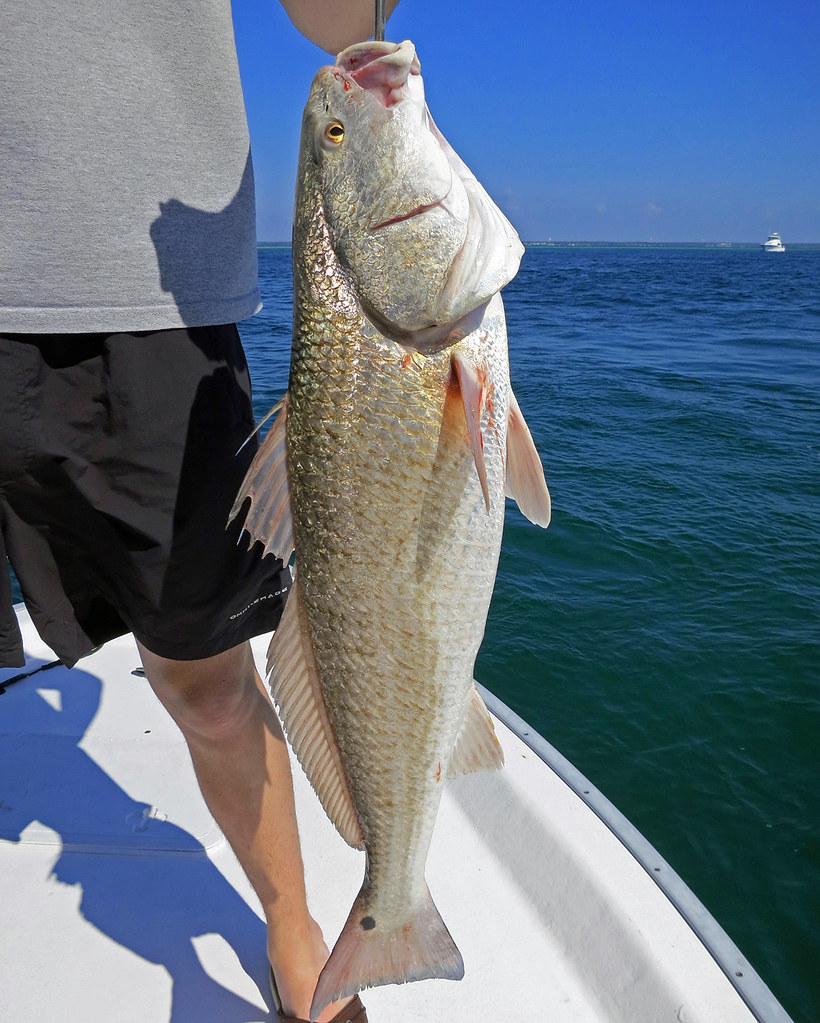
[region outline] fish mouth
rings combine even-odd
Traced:
[[[337,55],[335,66],[346,78],[372,95],[387,109],[407,98],[407,80],[410,75],[420,75],[420,65],[413,45],[408,39],[399,44],[376,40],[354,44]]]

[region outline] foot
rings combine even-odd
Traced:
[[[311,920],[309,938],[303,942],[292,940],[277,943],[280,947],[275,950],[269,946],[268,951],[273,974],[272,992],[281,1020],[310,1021],[310,1009],[319,974],[329,958],[329,950],[322,937],[321,930],[316,922]],[[319,1016],[316,1023],[347,1023],[343,1009],[350,1007],[350,1023],[368,1023],[361,1002],[355,997],[341,999],[328,1005]],[[312,948],[312,955],[307,959],[294,957],[294,950]]]
[[[368,1023],[366,1011],[358,995],[348,1000],[343,999],[328,1006],[318,1018],[318,1023]],[[288,1010],[283,1006],[272,967],[270,973],[271,991],[279,1023],[308,1023],[308,1016],[302,1017],[290,1014]]]

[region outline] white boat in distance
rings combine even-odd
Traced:
[[[772,232],[762,246],[765,252],[785,252],[786,250],[780,236],[777,232]]]
[[[0,932],[4,1019],[36,1023],[271,1023],[264,925],[255,895],[199,794],[183,739],[141,675],[136,645],[130,635],[106,643],[69,671],[45,647],[22,604],[15,606],[28,660],[24,669],[0,669],[0,875],[3,879],[3,911]],[[716,921],[651,845],[562,755],[492,694],[483,691],[507,760],[503,771],[455,778],[445,788],[426,873],[433,896],[464,957],[467,971],[462,982],[430,981],[370,989],[363,994],[371,1023],[534,1023],[791,1023],[791,1019]],[[294,784],[311,908],[332,943],[361,884],[363,857],[340,839],[294,760]],[[257,663],[263,663],[269,636],[252,641]]]

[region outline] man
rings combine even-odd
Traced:
[[[258,310],[252,165],[228,1],[212,0],[192,4],[35,0],[7,0],[0,12],[0,120],[2,239],[0,250],[0,553],[10,559],[37,629],[68,665],[113,635],[134,631],[151,685],[186,737],[202,794],[260,897],[268,923],[268,952],[281,1004],[280,1019],[307,1018],[316,979],[329,953],[319,927],[308,913],[287,752],[278,721],[259,680],[247,640],[277,625],[290,578],[286,567],[236,546],[236,530],[224,531],[228,511],[253,451],[233,455],[251,429],[250,387],[235,323]],[[282,0],[297,29],[332,54],[373,33],[372,0]],[[20,665],[23,656],[5,572],[0,574],[0,665]],[[319,1020],[366,1020],[356,999],[327,1007]]]

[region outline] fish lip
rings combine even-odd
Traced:
[[[376,231],[388,226],[408,220],[417,217],[434,208],[443,206],[446,196],[441,199],[436,200],[432,203],[419,205],[407,213],[395,216],[370,227],[370,231]]]
[[[371,231],[376,231],[397,223],[412,219],[438,207],[446,208],[446,202],[452,192],[453,186],[453,179],[451,175],[450,184],[445,194],[441,197],[428,204],[421,204],[404,214],[400,214],[373,225],[368,229]]]

